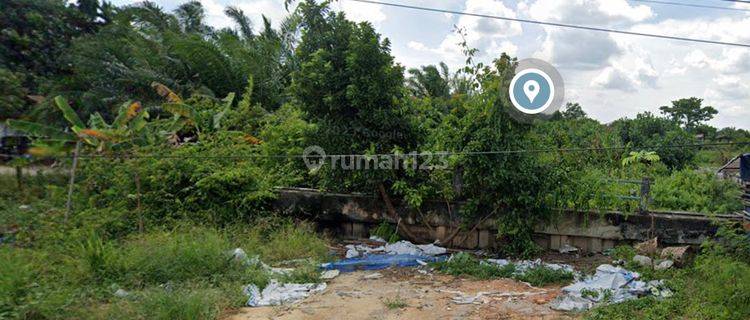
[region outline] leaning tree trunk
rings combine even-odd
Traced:
[[[400,218],[397,213],[389,196],[383,184],[381,182],[378,186],[379,192],[386,206],[387,211],[389,215],[397,224],[397,231],[400,230],[405,237],[412,241],[418,240],[417,238],[408,228],[405,224],[400,223]]]

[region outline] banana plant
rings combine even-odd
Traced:
[[[194,128],[199,136],[206,131],[216,131],[221,129],[222,120],[230,110],[234,101],[235,93],[229,93],[222,101],[224,104],[220,112],[214,112],[214,110],[198,110],[191,105],[185,103],[183,99],[166,86],[160,83],[154,82],[152,86],[158,94],[165,98],[166,102],[162,105],[162,109],[174,115],[171,127],[171,131],[176,132],[186,127],[190,127]]]

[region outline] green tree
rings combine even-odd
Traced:
[[[450,87],[451,79],[450,73],[448,67],[445,63],[441,62],[439,68],[433,65],[424,66],[420,68],[412,68],[407,71],[410,75],[406,82],[407,86],[413,95],[417,97],[423,97],[446,98],[450,97],[451,89]]]
[[[7,69],[0,68],[0,104],[2,107],[0,110],[0,120],[11,118],[21,117],[25,111],[27,90],[23,86],[23,74],[13,72]]]
[[[671,168],[682,168],[690,164],[696,153],[696,149],[687,147],[674,147],[674,146],[695,144],[696,142],[694,135],[689,133],[684,130],[675,122],[669,119],[657,116],[649,112],[645,112],[637,115],[635,119],[629,119],[625,118],[614,121],[611,125],[620,136],[624,144],[632,147],[637,150],[641,150],[646,149],[655,151],[659,156],[664,164]]]
[[[561,112],[562,118],[567,119],[583,119],[587,117],[587,114],[583,110],[579,103],[572,103],[568,102],[565,107],[565,109]]]
[[[391,55],[388,40],[382,40],[369,23],[356,24],[346,19],[343,13],[333,12],[328,8],[327,3],[318,4],[311,0],[300,3],[298,9],[301,19],[302,40],[297,49],[297,57],[301,68],[293,74],[291,92],[295,100],[318,127],[313,143],[319,145],[329,154],[391,153],[397,149],[406,150],[413,149],[415,138],[401,103],[404,91],[403,69],[395,64]],[[332,178],[324,180],[333,188],[346,187],[334,177],[346,178],[348,185],[371,190],[386,180],[387,170],[357,170],[346,172],[331,172]]]
[[[661,106],[660,109],[662,113],[688,130],[691,131],[702,123],[711,119],[719,112],[711,106],[702,107],[703,99],[692,97],[672,101],[672,106]]]

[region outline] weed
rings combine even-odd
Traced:
[[[554,269],[543,266],[539,266],[526,270],[524,273],[515,275],[514,278],[520,281],[526,282],[534,286],[542,286],[550,284],[561,284],[568,283],[573,280],[574,276],[571,272],[560,269]]]
[[[377,227],[370,232],[371,236],[376,236],[381,238],[385,240],[389,243],[399,242],[400,238],[395,227],[394,227],[389,223],[383,220]]]
[[[407,303],[401,296],[397,295],[396,297],[390,298],[386,298],[382,301],[389,310],[400,309],[407,307],[409,307]]]
[[[448,261],[434,263],[433,265],[438,271],[443,273],[457,276],[462,275],[466,275],[481,279],[498,278],[504,278],[511,277],[515,271],[515,266],[512,264],[502,266],[486,263],[480,261],[469,253],[462,252],[455,255]]]

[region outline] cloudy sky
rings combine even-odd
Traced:
[[[453,70],[462,65],[464,58],[458,45],[460,38],[453,30],[458,26],[466,29],[469,45],[480,50],[479,57],[488,62],[506,52],[521,59],[532,57],[543,59],[557,67],[565,80],[566,100],[580,103],[588,114],[604,123],[647,110],[658,113],[658,107],[680,98],[694,96],[705,99],[704,104],[714,106],[720,113],[709,123],[718,127],[733,126],[750,130],[750,48],[686,42],[544,26],[398,8],[340,0],[333,3],[333,9],[345,11],[350,20],[369,21],[392,42],[392,52],[398,62],[410,68],[445,61]],[[743,10],[723,10],[658,4],[638,1],[616,0],[384,0],[389,2],[476,13],[678,36],[750,44],[750,5],[716,0],[672,0],[688,3],[717,6]],[[287,14],[283,7],[283,0],[201,0],[207,11],[207,23],[217,27],[234,27],[223,14],[224,5],[239,6],[259,27],[262,13],[277,23]],[[177,0],[153,0],[166,9],[172,9],[183,1]],[[137,2],[132,0],[115,0],[116,5]]]

